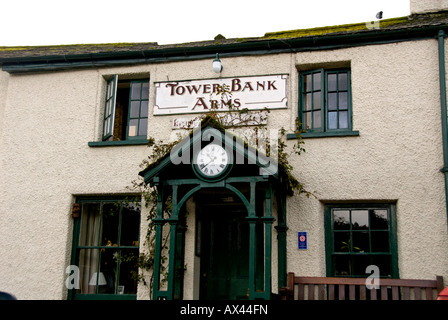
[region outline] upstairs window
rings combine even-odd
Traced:
[[[117,75],[107,82],[106,93],[102,141],[143,140],[147,139],[148,119],[149,95],[149,79],[135,80],[119,80]]]
[[[306,133],[339,132],[346,132],[352,130],[352,120],[350,73],[349,69],[328,70],[322,69],[318,69],[301,73],[299,81],[299,100],[300,108],[299,112],[302,128]]]

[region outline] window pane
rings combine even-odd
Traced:
[[[348,78],[347,73],[339,73],[338,76],[338,88],[340,91],[344,91],[348,90]]]
[[[117,263],[119,255],[119,249],[101,249],[101,255],[100,270],[99,274],[94,274],[91,278],[89,284],[90,286],[94,285],[98,285],[98,293],[103,294],[112,294],[114,293],[117,274]]]
[[[303,79],[304,79],[304,88],[305,92],[309,92],[312,91],[312,75],[310,74],[306,75],[305,75]]]
[[[98,268],[99,253],[99,249],[81,249],[79,252],[79,267],[80,277],[79,279],[80,289],[77,290],[77,293],[86,294],[92,294],[96,293],[96,281],[98,276],[99,276],[97,272]],[[92,281],[92,285],[88,284]]]
[[[391,256],[389,255],[375,255],[373,256],[372,257],[371,264],[378,266],[380,272],[380,276],[385,277],[391,277],[392,273]]]
[[[148,117],[148,101],[142,101],[141,104],[140,109],[141,107],[140,112],[140,117]]]
[[[371,229],[377,230],[380,229],[388,230],[388,223],[387,210],[370,210],[370,213]]]
[[[313,91],[320,90],[321,90],[321,74],[320,72],[318,73],[314,73],[313,76]]]
[[[337,74],[328,74],[328,91],[337,91]]]
[[[321,93],[320,91],[318,92],[314,92],[313,95],[313,109],[316,110],[321,109]]]
[[[111,80],[110,82],[108,82],[107,86],[107,90],[106,99],[110,99],[112,97],[112,93],[113,83]]]
[[[353,230],[368,229],[369,225],[369,221],[368,210],[352,210],[352,226]]]
[[[321,112],[320,110],[318,111],[314,111],[313,114],[313,128],[321,128]]]
[[[357,255],[352,257],[352,262],[353,262],[351,266],[351,275],[353,275],[359,277],[366,277],[367,275],[365,272],[367,266],[371,264],[371,260],[370,256],[362,255]]]
[[[112,203],[108,203],[103,206],[102,223],[101,221],[102,227],[102,237],[101,246],[118,246],[118,235],[119,213],[119,207]]]
[[[311,112],[306,112],[305,114],[304,112],[303,127],[306,129],[311,129],[312,127]]]
[[[349,230],[350,228],[350,222],[349,211],[347,210],[334,210],[333,215],[333,226],[334,230]]]
[[[130,120],[129,123],[128,136],[135,136],[137,135],[138,119],[132,119],[134,120]]]
[[[347,101],[347,92],[339,92],[339,104],[338,102],[339,109],[341,109],[346,110],[348,106]]]
[[[130,114],[130,118],[137,118],[139,117],[140,101],[132,101],[131,103]]]
[[[104,123],[103,134],[105,135],[110,133],[110,129],[109,131],[110,125],[110,120],[112,119],[108,118],[107,118]]]
[[[146,100],[144,99],[149,99],[149,82],[146,82],[142,84],[142,94],[141,99]]]
[[[141,136],[146,136],[147,134],[147,127],[148,119],[146,118],[141,118],[139,124],[139,131],[138,135]]]
[[[106,104],[105,117],[109,116],[111,113],[111,102],[110,100],[106,102]]]
[[[81,224],[80,231],[79,246],[97,246],[99,237],[100,227],[100,204],[83,204],[82,207]]]
[[[119,256],[120,262],[120,269],[118,281],[117,292],[119,294],[136,294],[137,290],[137,286],[136,275],[138,271],[137,264],[139,254],[138,249],[122,249]]]
[[[140,221],[140,206],[137,204],[130,204],[123,208],[122,215],[122,219],[120,241],[120,246],[138,246],[139,239]]]
[[[350,252],[350,233],[348,232],[334,232],[334,251],[337,252]]]
[[[371,232],[372,246],[372,251],[375,252],[389,252],[389,232],[387,231],[373,231]]]
[[[368,252],[370,251],[369,246],[369,236],[368,232],[353,232],[352,235],[353,240],[353,244],[352,249],[351,247],[352,252]]]
[[[343,111],[339,112],[339,127],[340,129],[344,129],[348,128],[348,112],[346,111]]]
[[[337,120],[338,122],[337,115],[337,111],[331,111],[333,112],[328,112],[328,128],[331,129],[337,129]]]
[[[339,256],[334,256],[334,265],[335,275],[340,276],[347,276],[351,274],[350,269],[351,271],[352,260],[351,262],[351,257],[347,255],[348,256],[342,255],[337,255]]]
[[[139,100],[140,98],[141,83],[137,82],[139,83],[131,83],[131,99],[134,100]]]
[[[336,110],[338,105],[337,100],[338,93],[329,93],[328,96],[328,106],[329,110]]]
[[[305,94],[304,105],[304,110],[311,110],[312,108],[312,93],[307,93],[309,94]]]

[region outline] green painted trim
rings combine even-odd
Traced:
[[[115,117],[117,89],[118,75],[114,75],[112,79],[107,82],[106,89],[106,95],[104,111],[103,124],[103,135],[102,137],[103,141],[107,139],[113,135]],[[109,126],[105,129],[105,123],[108,118],[110,118]],[[110,114],[107,113],[107,108],[108,104],[110,107]]]
[[[286,202],[286,191],[281,189],[276,189],[277,207],[277,212],[278,221],[277,226],[274,227],[278,233],[277,237],[278,241],[278,250],[277,254],[278,262],[278,288],[287,287],[287,232],[286,209],[287,209]]]
[[[445,33],[442,29],[438,33],[438,49],[439,71],[440,96],[441,110],[442,139],[443,149],[443,156],[444,166],[440,171],[444,173],[445,187],[445,197],[446,215],[448,221],[448,131],[447,108],[447,100],[446,96],[447,92],[446,85],[446,79],[445,56]]]
[[[137,139],[132,140],[112,141],[94,141],[88,142],[88,146],[91,147],[103,147],[124,146],[129,146],[144,145],[148,145],[148,141],[145,137],[145,139],[141,139],[137,140]]]
[[[305,132],[299,135],[303,138],[319,138],[340,137],[359,136],[360,134],[358,130],[353,130],[351,131],[337,131],[309,133]],[[296,134],[291,133],[286,136],[287,140],[296,139],[298,138],[297,134]]]

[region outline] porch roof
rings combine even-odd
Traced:
[[[138,174],[144,178],[145,183],[151,185],[157,182],[159,178],[172,167],[185,161],[189,161],[194,151],[194,146],[200,145],[203,140],[201,135],[209,129],[217,130],[223,137],[222,142],[228,147],[245,159],[245,163],[249,163],[258,166],[260,170],[260,175],[270,176],[282,182],[285,177],[284,171],[280,165],[273,159],[267,156],[235,135],[229,132],[216,120],[212,116],[207,116],[201,121],[200,126],[183,139],[162,157],[150,164]]]

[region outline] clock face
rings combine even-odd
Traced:
[[[228,165],[229,161],[229,156],[225,149],[221,146],[216,144],[208,144],[197,154],[196,161],[197,168],[199,172],[203,175],[207,177],[215,177],[220,175],[224,172]]]

